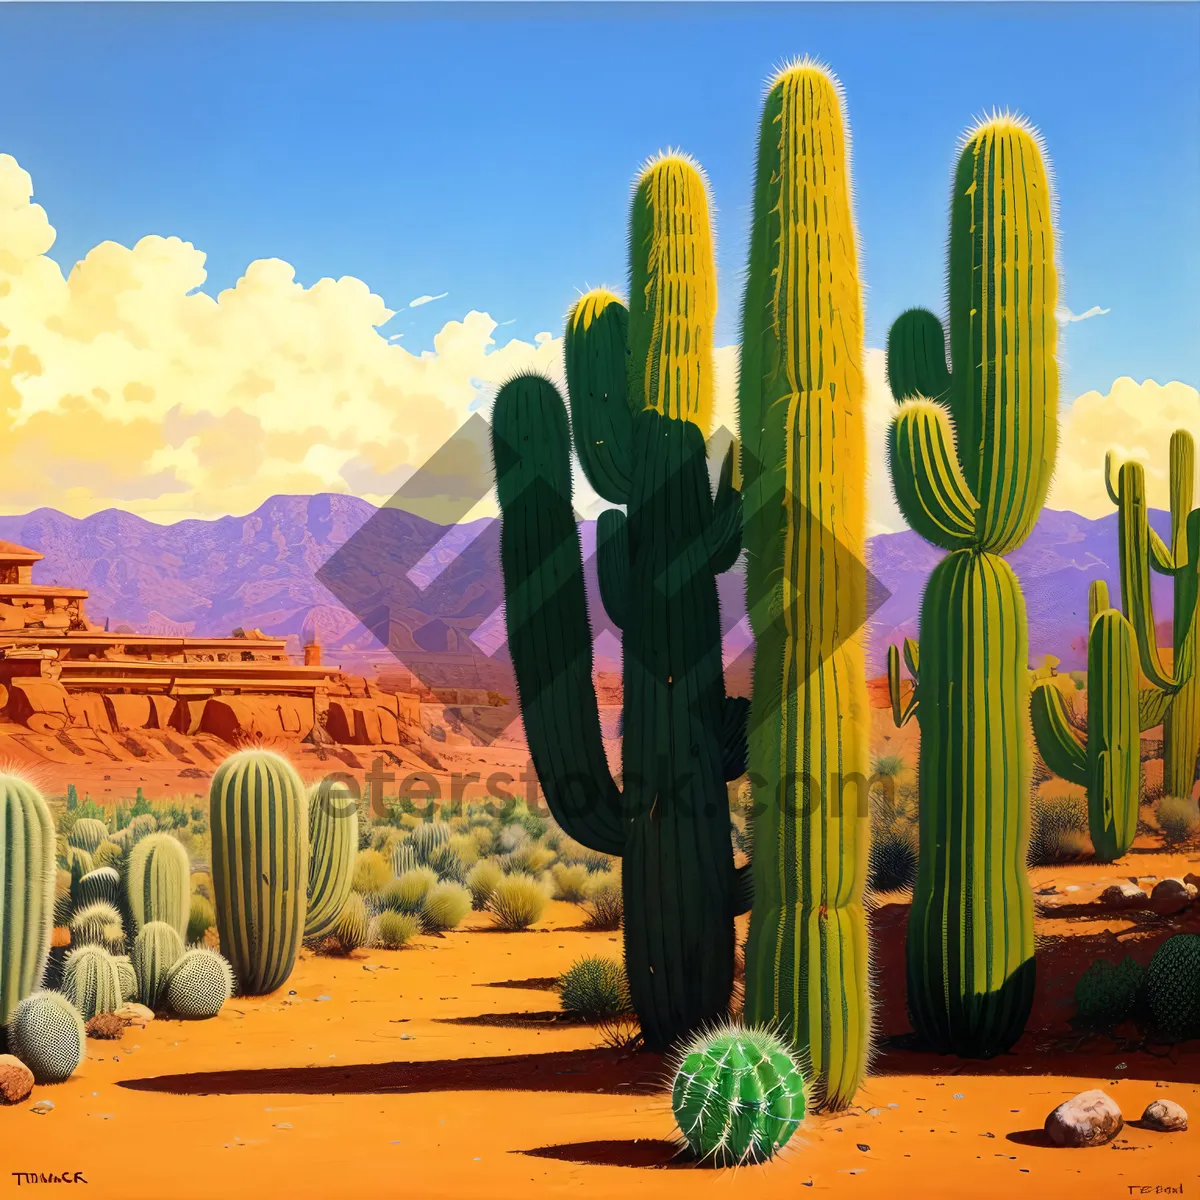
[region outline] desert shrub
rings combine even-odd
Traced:
[[[391,911],[384,911],[371,923],[371,944],[383,949],[400,949],[421,932],[421,920],[414,914]]]
[[[1111,1027],[1123,1021],[1133,1010],[1144,976],[1143,969],[1128,955],[1120,964],[1101,959],[1094,961],[1079,979],[1075,989],[1076,1014],[1082,1021],[1104,1027]]]
[[[437,873],[428,867],[417,867],[406,872],[386,885],[379,897],[381,907],[385,910],[416,915],[420,912],[422,904],[427,894],[438,882]]]
[[[904,770],[905,764],[903,756],[896,754],[884,754],[875,759],[873,766],[873,773],[877,776],[888,778],[895,778]]]
[[[485,910],[488,906],[488,902],[498,882],[504,877],[504,873],[493,859],[482,859],[468,872],[466,883],[472,897],[472,907],[477,910]]]
[[[460,832],[452,836],[448,844],[449,849],[455,854],[464,866],[464,873],[480,859],[481,851],[476,839],[468,832]]]
[[[436,884],[427,891],[421,903],[420,918],[423,929],[428,932],[441,932],[456,928],[472,909],[472,896],[468,889],[460,884],[450,881],[443,881]]]
[[[555,899],[569,902],[578,903],[585,899],[588,882],[590,877],[586,867],[582,864],[567,865],[562,863],[555,863],[551,869]]]
[[[590,879],[582,906],[586,915],[585,923],[591,930],[612,931],[620,928],[623,917],[623,892],[619,873],[615,871],[593,873]]]
[[[1082,788],[1055,779],[1042,784],[1032,797],[1029,860],[1031,866],[1046,865],[1079,858],[1091,853],[1091,843],[1087,833],[1088,827],[1086,794]]]
[[[559,839],[557,851],[559,860],[569,865],[582,864],[591,872],[600,872],[609,870],[614,861],[612,857],[586,847],[571,837],[564,835]]]
[[[506,874],[521,873],[535,875],[549,868],[557,860],[555,852],[535,841],[525,841],[509,853],[499,856],[497,861]]]
[[[531,839],[538,840],[542,839],[548,830],[547,821],[540,815],[526,811],[518,811],[514,817],[514,822],[522,827]]]
[[[523,826],[517,823],[511,823],[501,827],[495,839],[495,848],[498,853],[507,855],[513,852],[530,840],[528,833]]]
[[[430,821],[418,824],[409,835],[408,839],[413,848],[419,862],[428,865],[433,865],[432,859],[436,851],[447,845],[453,832],[447,823],[440,821]]]
[[[369,931],[369,915],[362,894],[353,890],[349,895],[338,917],[333,930],[333,938],[339,944],[342,953],[347,954],[367,944]]]
[[[214,890],[211,876],[206,872],[193,872],[190,876],[190,891],[202,897],[211,903],[214,899]]]
[[[462,884],[466,878],[468,867],[450,844],[446,843],[434,849],[429,855],[427,860],[428,866],[436,872],[440,880],[447,880]]]
[[[495,836],[489,824],[471,824],[468,834],[476,844],[477,852],[481,855],[489,854],[493,850],[495,843]]]
[[[1195,803],[1191,799],[1164,795],[1157,805],[1155,812],[1157,822],[1166,843],[1170,846],[1178,846],[1186,843],[1194,837],[1200,824],[1200,814]]]
[[[488,907],[495,916],[497,925],[503,929],[513,931],[526,929],[542,916],[548,900],[547,891],[540,881],[530,875],[515,873],[506,875],[498,881],[488,901]]]
[[[391,878],[390,866],[383,854],[375,850],[358,851],[352,884],[353,891],[363,895],[378,896]]]
[[[615,960],[601,957],[585,957],[573,964],[559,980],[556,987],[563,1010],[592,1022],[609,1020],[628,1013],[632,1010],[627,977],[623,965]]]

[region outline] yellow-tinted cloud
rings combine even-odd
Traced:
[[[146,236],[130,249],[108,241],[92,249],[66,276],[49,254],[56,237],[46,212],[32,201],[32,180],[11,156],[0,155],[0,508],[11,513],[47,504],[81,516],[113,504],[155,520],[246,512],[277,492],[351,491],[377,503],[383,500],[479,407],[485,411],[498,384],[520,369],[535,368],[561,379],[561,342],[547,335],[495,345],[493,318],[477,311],[443,326],[431,352],[412,354],[378,332],[393,313],[362,281],[349,277],[302,286],[290,265],[277,259],[255,260],[235,286],[213,297],[205,293],[205,254],[177,237]]]
[[[1104,486],[1105,452],[1113,450],[1118,462],[1134,458],[1145,465],[1149,504],[1156,508],[1168,508],[1169,437],[1176,429],[1185,428],[1200,436],[1200,391],[1177,381],[1161,385],[1149,379],[1140,383],[1128,377],[1117,379],[1106,395],[1093,390],[1078,397],[1060,417],[1060,442],[1055,479],[1046,502],[1049,508],[1071,510],[1094,519],[1115,511]]]

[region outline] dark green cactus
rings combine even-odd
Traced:
[[[358,816],[356,802],[343,784],[325,778],[311,790],[308,797],[309,843],[309,858],[306,912],[304,934],[306,938],[319,938],[332,928],[351,890],[358,848]]]
[[[0,775],[0,1024],[6,1023],[16,1006],[42,984],[48,961],[55,902],[55,832],[49,809],[40,793],[30,784],[13,775]]]
[[[1146,971],[1146,984],[1150,1008],[1158,1027],[1171,1038],[1180,1039],[1200,1035],[1200,934],[1177,934],[1166,939],[1155,952]]]
[[[1088,644],[1088,735],[1081,740],[1071,724],[1063,695],[1051,679],[1038,682],[1031,696],[1031,715],[1038,748],[1048,768],[1055,774],[1088,790],[1089,833],[1097,860],[1108,863],[1126,854],[1135,838],[1141,787],[1140,749],[1141,717],[1147,707],[1139,690],[1135,633],[1129,621],[1109,604],[1108,588],[1102,581],[1094,581],[1089,597],[1090,629]]]
[[[283,757],[263,751],[243,751],[228,758],[217,768],[210,790],[214,899],[220,943],[243,995],[265,994],[279,988],[292,971],[303,937],[308,873],[308,821],[305,789],[293,767]]]
[[[173,926],[181,936],[186,932],[189,908],[189,885],[190,877],[188,856],[181,843],[168,833],[154,833],[138,841],[131,852],[126,874],[126,893],[135,933],[150,921],[163,921]]]
[[[163,995],[166,1008],[177,1016],[189,1019],[208,1019],[216,1016],[233,993],[234,977],[230,964],[222,955],[208,948],[194,948],[186,951],[177,961],[168,974]]]
[[[523,375],[502,387],[494,412],[493,451],[503,518],[501,540],[508,635],[528,744],[550,810],[568,834],[591,849],[624,857],[625,951],[631,994],[647,1045],[660,1049],[726,1013],[733,981],[733,916],[746,903],[733,867],[725,782],[743,772],[746,701],[726,700],[714,574],[731,566],[740,547],[740,498],[732,483],[733,457],[728,455],[714,502],[707,473],[704,437],[712,406],[712,323],[715,310],[715,281],[705,182],[689,159],[670,155],[647,166],[635,188],[630,234],[632,312],[608,292],[591,292],[573,308],[566,326],[566,363],[576,450],[593,487],[628,510],[602,513],[598,528],[600,586],[605,609],[623,632],[624,707],[621,790],[614,782],[605,757],[591,676],[592,654],[579,539],[571,497],[571,436],[564,402],[551,382]]]
[[[1121,1023],[1133,1010],[1146,973],[1131,956],[1116,964],[1102,958],[1094,961],[1079,979],[1075,989],[1076,1015],[1083,1022],[1109,1028]]]
[[[915,711],[921,724],[919,865],[907,935],[908,1001],[915,1030],[934,1048],[967,1056],[988,1056],[1008,1050],[1025,1028],[1034,994],[1033,902],[1027,873],[1031,763],[1028,733],[1029,681],[1026,606],[1016,577],[1003,558],[1026,538],[1038,516],[1054,469],[1057,447],[1057,279],[1052,195],[1039,139],[1023,121],[1004,115],[982,122],[964,139],[952,186],[948,285],[950,369],[942,325],[931,313],[914,309],[899,316],[888,336],[888,373],[892,394],[903,403],[889,434],[890,471],[897,500],[911,528],[950,554],[935,568],[923,597],[915,703],[903,707],[894,691],[893,709],[902,719]],[[899,685],[898,661],[893,653],[889,677]]]
[[[137,995],[140,1002],[153,1009],[158,1007],[165,991],[170,971],[186,951],[183,941],[174,925],[159,921],[152,921],[143,926],[136,938],[131,953],[131,960],[136,977]]]
[[[9,1019],[7,1029],[8,1049],[28,1067],[39,1084],[59,1083],[69,1079],[84,1058],[86,1045],[84,1022],[79,1012],[67,997],[58,992],[44,991],[29,995],[18,1004]]]

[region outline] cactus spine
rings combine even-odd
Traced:
[[[217,768],[210,790],[214,898],[221,949],[230,962],[243,995],[265,994],[279,987],[291,973],[301,942],[305,918],[308,853],[306,798],[304,787],[291,765],[279,755],[258,751],[244,751],[231,756]]]
[[[1023,121],[1003,115],[969,130],[957,164],[951,200],[948,292],[952,367],[947,367],[942,325],[931,313],[914,309],[899,316],[888,336],[888,374],[893,396],[904,402],[889,431],[890,470],[897,500],[911,527],[950,554],[934,569],[923,598],[915,712],[921,724],[919,866],[907,936],[908,1000],[914,1027],[933,1047],[967,1056],[988,1056],[1007,1050],[1022,1033],[1031,1007],[1035,976],[1032,895],[1026,872],[1031,764],[1028,742],[1029,675],[1026,611],[1018,580],[1002,557],[1021,544],[1035,523],[1051,478],[1057,451],[1056,274],[1051,190],[1038,139]]]
[[[862,902],[867,865],[869,734],[862,628],[866,619],[864,479],[865,453],[862,304],[839,84],[824,68],[804,60],[781,71],[770,87],[762,116],[745,305],[739,397],[747,559],[747,606],[756,643],[748,761],[754,800],[754,898],[746,958],[746,1020],[775,1027],[808,1057],[816,1102],[835,1109],[849,1105],[866,1069],[870,1028],[866,925]]]
[[[189,863],[186,851],[177,839],[166,833],[154,833],[138,841],[131,853],[126,876],[126,892],[135,934],[151,921],[160,921],[172,925],[182,937],[186,933],[189,910]]]
[[[0,1024],[7,1022],[15,1007],[41,985],[48,961],[55,900],[55,832],[49,809],[38,790],[14,775],[0,775]]]
[[[306,914],[304,932],[305,937],[320,937],[332,928],[350,892],[358,846],[358,816],[356,803],[345,786],[332,780],[323,780],[309,792],[309,859]]]
[[[658,1049],[726,1014],[733,979],[733,915],[744,903],[733,866],[725,782],[743,772],[746,702],[725,698],[715,574],[731,567],[740,547],[740,498],[732,483],[732,455],[727,456],[715,502],[709,486],[704,437],[712,405],[712,334],[716,289],[705,182],[690,158],[671,154],[647,165],[635,183],[630,224],[631,309],[607,291],[586,295],[568,315],[565,352],[575,445],[587,477],[602,496],[628,509],[603,512],[598,525],[598,566],[604,607],[623,634],[623,789],[617,789],[605,757],[591,676],[592,654],[578,533],[571,504],[570,435],[566,410],[554,385],[536,376],[520,376],[502,387],[494,412],[493,448],[503,520],[501,539],[508,637],[531,754],[549,807],[569,834],[591,849],[624,857],[625,951],[632,1000],[648,1045]]]
[[[1170,547],[1149,527],[1144,471],[1139,463],[1122,464],[1114,487],[1112,453],[1106,457],[1106,479],[1110,497],[1119,510],[1122,605],[1136,632],[1141,667],[1152,684],[1166,693],[1157,708],[1143,714],[1143,728],[1152,728],[1161,716],[1164,729],[1164,792],[1169,795],[1189,797],[1200,767],[1200,610],[1200,508],[1192,509],[1195,474],[1195,446],[1192,434],[1180,428],[1170,439],[1169,474],[1171,528]],[[1173,661],[1169,671],[1162,662],[1156,638],[1149,575],[1151,569],[1173,579]]]
[[[1088,790],[1089,832],[1097,860],[1108,863],[1126,854],[1136,833],[1141,778],[1140,735],[1145,713],[1159,713],[1158,697],[1170,698],[1171,692],[1155,689],[1139,691],[1135,633],[1128,619],[1110,606],[1107,585],[1102,581],[1093,581],[1089,595],[1090,629],[1088,645],[1088,735],[1081,741],[1071,725],[1063,695],[1049,679],[1035,685],[1031,699],[1031,713],[1037,745],[1050,771]]]

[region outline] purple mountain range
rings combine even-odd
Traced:
[[[248,516],[157,524],[113,508],[79,520],[49,508],[0,519],[0,538],[35,548],[45,555],[34,581],[89,589],[89,619],[136,632],[219,637],[239,626],[294,640],[294,649],[313,631],[331,656],[387,658],[385,643],[403,660],[405,651],[465,654],[503,660],[502,592],[496,556],[497,522],[484,520],[446,530],[396,508],[382,510],[349,495],[274,496]],[[1115,601],[1119,596],[1116,514],[1094,521],[1070,512],[1045,511],[1025,544],[1008,559],[1022,581],[1029,614],[1031,661],[1052,652],[1067,670],[1084,668],[1088,589],[1093,578],[1107,580]],[[916,634],[921,593],[942,552],[907,531],[877,536],[869,544],[869,567],[888,595],[870,622],[869,672],[883,674],[887,643]],[[722,578],[720,588],[727,663],[749,646],[737,571]],[[598,642],[598,667],[613,670],[618,642],[615,632]],[[589,601],[596,633],[605,623],[589,566]],[[1170,615],[1170,593],[1160,579],[1155,593],[1160,624]],[[595,544],[590,522],[583,532],[585,555]],[[1167,514],[1159,512],[1153,522],[1161,534],[1168,529]]]

